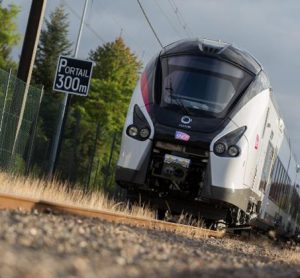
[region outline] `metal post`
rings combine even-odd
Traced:
[[[9,87],[12,71],[12,69],[10,69],[7,82],[5,91],[5,95],[4,100],[2,112],[0,126],[0,134],[2,131],[3,123],[5,110],[6,108],[7,97],[8,93]]]
[[[40,109],[41,104],[44,93],[44,87],[42,87],[41,91],[40,100],[39,98],[39,103],[35,118],[33,125],[33,130],[31,136],[30,144],[28,153],[28,157],[26,163],[25,171],[25,175],[28,175],[30,170],[32,157],[33,152],[33,148],[36,134],[38,124],[38,120]]]
[[[77,110],[76,113],[76,121],[75,126],[72,133],[72,142],[73,140],[72,149],[72,153],[69,158],[68,176],[68,180],[70,183],[75,184],[77,179],[77,168],[78,164],[77,153],[77,148],[78,144],[77,139],[80,127],[81,115],[79,110]]]
[[[50,165],[48,173],[49,176],[52,176],[56,159],[57,159],[58,146],[59,146],[60,139],[63,128],[64,118],[66,113],[66,109],[69,97],[70,97],[69,94],[65,94],[64,97],[62,104],[62,108],[57,128],[53,146],[51,153],[50,161]],[[85,3],[82,15],[81,20],[79,31],[77,38],[75,49],[73,57],[76,58],[78,53],[84,23],[88,2],[88,0],[85,0]]]

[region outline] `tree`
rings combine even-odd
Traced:
[[[122,38],[118,37],[114,42],[110,42],[98,47],[95,51],[90,51],[90,59],[95,62],[95,66],[93,70],[93,77],[88,98],[74,98],[71,107],[66,134],[62,150],[59,168],[65,177],[70,176],[66,167],[73,163],[77,167],[76,172],[78,180],[82,183],[86,182],[91,162],[91,158],[94,156],[95,144],[96,142],[96,151],[92,176],[92,182],[96,174],[96,170],[99,157],[102,172],[106,172],[106,168],[109,158],[113,135],[115,133],[120,135],[125,119],[132,92],[136,84],[141,64],[137,58],[125,44]],[[100,137],[96,140],[97,123],[100,123]],[[98,183],[103,182],[103,175],[98,175]],[[117,159],[118,151],[114,151],[113,162]],[[74,130],[77,130],[76,142],[74,142]],[[119,139],[114,149],[119,149]],[[80,115],[80,125],[78,126],[78,112]],[[77,157],[78,161],[74,161],[73,157]]]
[[[123,39],[119,37],[113,42],[107,43],[102,46],[100,46],[94,51],[90,52],[89,58],[96,63],[93,72],[93,77],[96,79],[111,81],[116,81],[125,88],[133,88],[136,82],[137,78],[137,73],[141,68],[141,64],[136,57],[125,44]]]
[[[45,28],[42,30],[38,47],[33,74],[34,83],[43,85],[45,92],[41,107],[39,128],[37,142],[38,142],[33,161],[39,164],[46,163],[51,150],[52,140],[56,130],[56,126],[59,113],[60,104],[64,94],[52,92],[52,88],[57,62],[59,55],[71,55],[71,44],[68,38],[69,27],[68,16],[63,7],[64,6],[58,6],[50,15],[50,19],[46,19],[45,24]],[[47,155],[44,154],[47,149]],[[42,148],[44,152],[41,152]]]
[[[63,7],[64,6],[59,6],[50,15],[50,20],[46,19],[45,24],[45,29],[41,31],[40,39],[38,47],[37,52],[34,71],[33,75],[35,83],[39,84],[43,84],[46,92],[48,93],[52,91],[52,87],[55,73],[56,69],[56,66],[59,55],[69,55],[71,52],[71,44],[68,38],[69,27],[68,16]]]
[[[141,63],[137,58],[125,44],[123,38],[119,37],[113,42],[107,43],[90,52],[90,60],[95,61],[95,66],[93,70],[93,79],[90,91],[90,97],[84,102],[84,106],[93,119],[99,119],[102,127],[109,131],[117,131],[122,128],[130,99],[138,78],[138,73],[141,68]]]
[[[14,21],[19,13],[19,8],[15,5],[10,5],[6,8],[3,7],[2,1],[0,1],[0,20],[1,24],[0,33],[0,68],[7,69],[15,66],[15,64],[10,57],[12,49],[18,42],[21,37],[17,31],[17,27]]]

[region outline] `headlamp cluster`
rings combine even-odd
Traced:
[[[241,151],[238,145],[236,145],[239,140],[245,132],[247,128],[246,126],[243,126],[227,134],[215,142],[213,149],[214,153],[219,156],[226,157],[238,157]]]
[[[126,131],[127,135],[135,139],[142,141],[148,139],[151,133],[151,129],[143,113],[137,104],[134,106],[133,117],[133,124],[128,126]]]
[[[150,135],[150,129],[148,127],[138,128],[138,127],[134,125],[130,125],[129,127],[128,125],[127,132],[126,130],[127,135],[131,137],[142,141],[148,139]]]

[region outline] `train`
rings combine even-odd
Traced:
[[[231,227],[258,226],[264,229],[275,229],[289,235],[300,235],[300,209],[299,164],[292,150],[286,127],[279,111],[269,79],[262,66],[251,54],[229,43],[205,39],[189,39],[175,42],[163,48],[146,66],[132,95],[122,135],[121,149],[115,172],[115,178],[118,185],[125,188],[130,198],[147,202],[162,212],[168,210],[175,214],[185,212],[211,220],[216,226],[222,223]]]

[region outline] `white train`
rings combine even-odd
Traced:
[[[273,227],[292,235],[300,232],[300,206],[299,167],[293,154],[283,121],[275,103],[269,81],[261,65],[249,54],[229,44],[218,41],[202,40],[182,40],[166,47],[153,59],[147,65],[138,83],[131,100],[122,137],[121,149],[116,171],[116,182],[127,189],[132,198],[139,196],[161,210],[168,209],[174,212],[186,211],[216,221],[224,221],[229,225],[259,225],[268,229]]]

